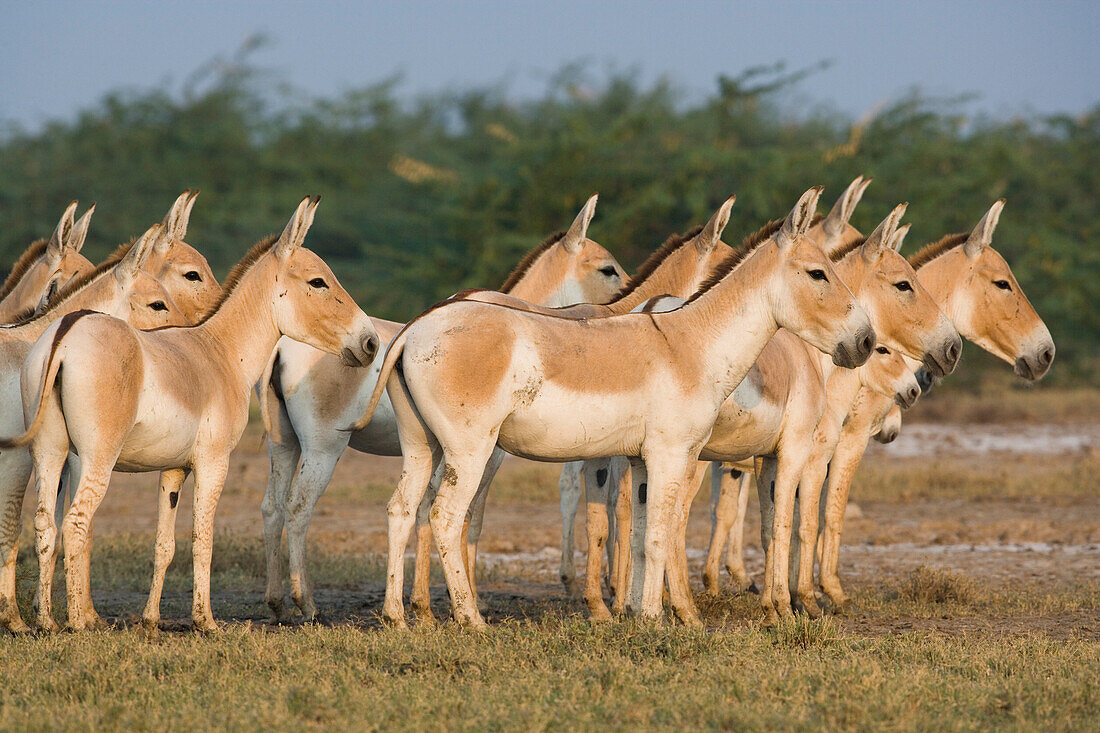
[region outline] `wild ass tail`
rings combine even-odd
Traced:
[[[363,416],[346,430],[352,432],[362,430],[370,421],[377,406],[398,358],[402,354],[407,329],[425,315],[437,309],[452,303],[467,300],[470,295],[485,291],[478,288],[470,288],[461,291],[441,301],[430,307],[402,327],[392,340],[388,348],[370,401]]]
[[[280,386],[276,383],[275,372],[279,356],[278,346],[275,347],[255,388],[259,402],[262,421],[267,438],[277,443],[281,442],[280,428],[277,421],[272,420],[270,403],[272,395],[279,403],[283,402]]]
[[[352,432],[362,430],[369,423],[385,389],[390,375],[404,348],[407,329],[416,319],[403,327],[394,338],[388,348],[379,373],[375,387],[372,393],[370,401],[363,416],[347,429]]]
[[[40,390],[38,406],[34,417],[26,432],[19,436],[11,438],[0,438],[0,449],[23,447],[30,443],[40,428],[44,414],[43,407],[47,397],[52,390],[61,366],[60,360],[56,355],[62,339],[81,317],[97,312],[89,310],[79,310],[62,316],[52,342]]]

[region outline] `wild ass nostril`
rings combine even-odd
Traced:
[[[1054,357],[1054,350],[1049,347],[1045,347],[1039,355],[1039,362],[1044,366],[1050,366]]]
[[[945,366],[948,371],[952,371],[957,364],[961,353],[961,338],[956,337],[949,342],[945,348],[944,352],[945,360]]]
[[[920,395],[920,389],[915,386],[909,388],[908,392],[908,396],[910,403],[916,401]]]
[[[876,340],[875,334],[870,330],[863,332],[863,333],[858,342],[858,346],[861,356],[869,355],[874,347]]]

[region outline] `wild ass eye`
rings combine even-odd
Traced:
[[[185,279],[194,282],[201,282],[202,278],[199,272],[193,270],[185,273],[184,274]]]
[[[158,300],[151,303],[149,305],[150,308],[155,311],[167,311],[168,309],[167,305],[162,301]]]
[[[815,269],[813,270],[809,270],[808,273],[811,278],[815,280],[828,282],[827,277],[824,271],[820,269]]]
[[[612,266],[606,266],[599,269],[600,273],[608,277],[613,277],[618,275],[616,269]]]
[[[994,285],[1000,289],[1007,291],[1011,290],[1011,287],[1008,281],[1004,280],[998,280],[994,281]]]
[[[318,277],[311,280],[307,283],[312,287],[318,289],[325,289],[329,287],[323,278]]]
[[[913,290],[911,283],[907,280],[903,280],[896,283],[893,285],[900,291],[905,292]]]
[[[889,350],[885,347],[881,346],[877,346],[875,350],[877,353],[882,354],[890,354]]]

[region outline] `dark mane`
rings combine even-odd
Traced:
[[[698,236],[704,226],[699,226],[686,233],[670,236],[640,267],[634,277],[615,294],[610,303],[618,302],[635,290],[674,252]]]
[[[753,249],[762,242],[775,235],[779,230],[786,218],[778,218],[768,222],[755,232],[747,236],[742,243],[742,247],[749,250]],[[815,213],[811,221],[810,227],[817,226],[825,217],[819,213]]]
[[[927,245],[908,258],[910,265],[915,269],[919,269],[933,260],[965,242],[969,236],[966,232],[946,235],[937,241]]]
[[[269,252],[279,240],[279,235],[270,235],[257,242],[233,268],[224,282],[222,295],[218,301],[195,325],[201,325],[210,319],[222,307],[246,274],[262,256]]]
[[[866,242],[867,236],[860,236],[851,242],[834,250],[828,254],[830,261],[835,263],[840,261],[860,247]]]
[[[22,325],[39,317],[45,317],[73,296],[116,265],[130,250],[133,246],[135,240],[120,246],[93,269],[82,274],[67,284],[52,298],[47,302],[45,310],[40,314],[36,315],[37,305],[28,308],[16,316],[12,325]]]
[[[558,243],[565,235],[565,231],[559,231],[545,240],[521,259],[500,288],[499,292],[507,294],[517,285],[538,258],[554,245]]]
[[[0,300],[7,297],[30,268],[33,263],[45,252],[49,239],[43,238],[34,242],[30,246],[16,262],[0,290]]]

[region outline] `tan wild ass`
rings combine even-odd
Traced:
[[[162,285],[141,268],[161,230],[161,225],[155,225],[133,245],[122,247],[96,268],[66,285],[41,315],[20,325],[0,329],[0,426],[0,434],[11,435],[24,429],[24,416],[20,394],[20,371],[35,342],[57,318],[82,310],[96,310],[126,319],[141,329],[188,323]],[[0,555],[3,565],[0,575],[0,626],[13,631],[29,630],[21,618],[16,603],[15,574],[23,499],[32,468],[31,456],[25,448],[0,449]]]
[[[19,321],[21,316],[37,306],[52,278],[56,277],[62,286],[70,280],[95,268],[80,252],[86,237],[91,217],[95,209],[94,203],[75,224],[74,217],[78,203],[74,200],[66,207],[52,236],[33,243],[14,265],[0,290],[0,325]]]
[[[768,569],[762,601],[769,618],[790,608],[785,551],[792,520],[783,514],[784,506],[791,506],[799,474],[810,448],[809,438],[820,416],[828,413],[843,395],[857,391],[866,382],[859,370],[834,370],[814,353],[806,352],[806,358],[819,361],[816,369],[802,364],[802,375],[791,375],[789,366],[801,364],[788,348],[784,357],[758,361],[758,369],[723,406],[710,437],[700,454],[703,459],[733,461],[764,455],[764,472],[770,476],[766,483],[777,504],[775,516],[762,516]],[[902,204],[865,240],[855,240],[831,255],[836,262],[837,273],[867,311],[883,345],[922,359],[944,371],[952,369],[959,350],[959,337],[928,293],[918,286],[913,270],[894,250],[906,230],[894,231],[905,208]],[[638,567],[643,549],[638,537],[646,526],[646,506],[638,499],[646,480],[643,466],[640,474],[633,477],[631,553],[635,576],[633,596],[637,604]],[[676,554],[676,569],[685,576],[677,586],[687,588],[685,539],[687,512],[699,484],[696,480],[679,499]],[[810,390],[783,390],[792,380],[817,374]],[[908,399],[915,399],[920,392],[910,374],[905,374]],[[690,593],[678,598],[673,595],[672,602],[695,612]],[[786,401],[773,401],[777,395],[785,394]],[[768,534],[774,534],[773,542],[767,543]],[[897,371],[905,371],[899,361]]]
[[[303,199],[281,236],[267,238],[252,248],[227,279],[225,296],[219,306],[197,326],[141,332],[114,318],[93,314],[70,314],[44,333],[29,356],[22,375],[24,410],[33,417],[26,433],[6,445],[31,442],[39,492],[39,514],[52,516],[57,478],[70,447],[82,458],[77,493],[63,523],[69,626],[79,630],[97,622],[89,587],[88,535],[92,518],[106,491],[112,469],[135,472],[161,470],[154,582],[142,622],[150,629],[157,628],[162,575],[174,551],[174,519],[180,486],[189,472],[195,471],[194,514],[194,592],[192,614],[195,629],[210,631],[216,628],[210,609],[209,578],[214,512],[226,477],[229,456],[247,425],[249,392],[261,374],[279,337],[286,335],[342,356],[351,364],[368,365],[378,347],[378,337],[369,319],[356,305],[322,260],[302,246],[319,200]],[[40,577],[39,625],[53,627],[49,606],[51,572]],[[53,570],[52,539],[46,530],[36,536],[42,566]],[[64,380],[55,379],[63,368]]]
[[[458,623],[479,628],[485,624],[473,600],[460,545],[461,527],[485,464],[497,444],[515,455],[542,460],[566,461],[617,455],[642,456],[654,477],[651,490],[658,520],[648,527],[645,583],[641,613],[652,618],[659,615],[668,544],[666,529],[682,484],[689,478],[719,407],[745,375],[762,348],[780,326],[793,330],[848,367],[865,362],[875,340],[866,314],[837,277],[827,257],[806,236],[821,190],[815,187],[803,195],[775,239],[749,253],[732,255],[687,306],[665,314],[633,314],[581,321],[463,300],[446,303],[413,320],[391,344],[368,413],[375,407],[384,382],[400,423],[404,472],[389,506],[389,555],[384,618],[396,624],[405,624],[402,600],[403,556],[417,506],[438,461],[443,483],[431,510],[431,520]],[[623,353],[636,354],[636,359],[621,359]]]
[[[909,259],[921,283],[940,302],[962,336],[1013,366],[1017,375],[1029,381],[1040,379],[1049,369],[1055,356],[1055,346],[1048,330],[1023,291],[1004,258],[992,246],[992,237],[1005,202],[1002,198],[994,204],[971,233],[949,235],[925,247]],[[891,407],[871,395],[861,395],[847,424],[843,426],[829,464],[821,542],[820,576],[822,588],[836,609],[844,609],[850,602],[839,581],[838,564],[841,531],[852,479],[865,450],[868,437],[879,430],[877,426],[892,413]]]
[[[589,303],[554,309],[538,307],[514,297],[486,291],[465,294],[466,299],[500,304],[554,316],[579,319],[604,317],[629,313],[662,294],[689,297],[735,250],[720,240],[736,197],[731,196],[723,203],[706,224],[685,234],[671,237],[643,263],[631,281],[606,306]],[[562,492],[562,513],[570,515],[570,522],[563,522],[562,578],[568,589],[573,572],[571,551],[567,562],[564,547],[573,547],[573,517],[580,492],[578,480],[575,492],[568,486],[569,478],[582,472],[593,478],[598,487],[590,490],[588,518],[592,521],[608,523],[610,514],[593,510],[595,504],[607,502],[608,458],[566,463],[558,486],[565,483],[568,489]],[[418,620],[432,622],[429,592],[429,556],[431,532],[428,523],[428,510],[434,492],[428,492],[417,514],[417,560],[410,603]],[[471,580],[471,592],[476,601],[477,591],[475,571],[477,548],[483,523],[488,484],[483,483],[471,504],[469,526],[464,528],[463,542],[468,575]],[[600,593],[597,576],[590,574],[586,590],[586,596]],[[610,525],[594,530],[589,531],[590,547],[601,531],[605,537],[610,531]],[[590,605],[595,618],[603,618],[607,609]],[[495,450],[489,466],[497,466],[504,452]],[[603,550],[601,545],[592,549],[597,554]]]
[[[306,535],[315,505],[325,490],[340,456],[347,446],[362,452],[383,455],[401,455],[396,421],[388,399],[383,399],[369,423],[349,432],[345,427],[361,416],[376,385],[381,359],[367,369],[348,368],[336,357],[299,342],[281,338],[259,386],[264,415],[272,414],[268,439],[270,474],[262,506],[267,562],[267,603],[278,620],[286,615],[280,553],[284,523],[289,546],[291,597],[308,621],[318,613],[313,600],[305,561]],[[620,265],[607,250],[586,236],[598,198],[594,195],[586,202],[567,231],[550,237],[524,257],[503,284],[501,291],[527,301],[546,304],[569,304],[571,298],[603,303],[623,289],[625,275]],[[405,325],[372,318],[381,338],[388,342]],[[488,466],[482,481],[488,485],[500,460]],[[422,562],[428,562],[429,551],[425,549]],[[267,407],[274,396],[274,411]]]

